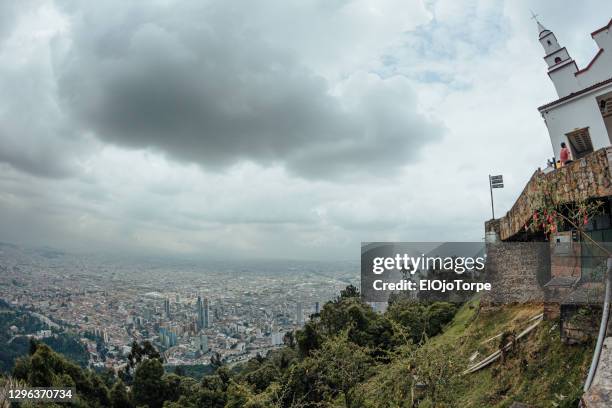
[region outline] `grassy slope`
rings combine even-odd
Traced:
[[[561,343],[558,325],[554,322],[542,322],[535,330],[519,341],[515,349],[511,351],[504,361],[497,361],[476,373],[463,376],[452,386],[453,403],[460,407],[508,407],[515,401],[526,403],[535,407],[575,407],[591,358],[593,345],[567,346]],[[478,311],[478,301],[472,301],[461,308],[454,320],[446,329],[444,333],[429,340],[435,358],[445,358],[449,353],[459,357],[460,372],[470,364],[469,359],[476,351],[480,352],[473,362],[479,361],[499,348],[500,337],[483,344],[484,341],[502,332],[513,331],[517,334],[529,325],[528,319],[542,311],[541,306],[527,305],[506,306],[494,309]],[[393,381],[406,375],[406,363],[399,359],[382,372],[371,379],[364,389],[371,391],[376,387],[385,384],[389,387]],[[391,406],[405,406],[401,403]]]
[[[575,401],[580,395],[580,391],[592,354],[592,345],[580,346],[567,346],[561,343],[558,326],[555,322],[543,322],[525,338],[519,340],[517,347],[504,362],[498,361],[476,373],[464,377],[464,383],[457,392],[457,399],[461,406],[478,406],[507,407],[515,400],[538,407],[563,406],[576,406]],[[540,307],[529,305],[506,306],[488,311],[481,311],[477,316],[477,305],[473,302],[461,309],[453,323],[445,333],[432,340],[439,350],[454,349],[467,363],[470,356],[478,349],[479,354],[475,361],[479,361],[499,347],[500,337],[483,345],[482,342],[501,332],[514,330],[517,334],[528,325],[527,319],[542,311]]]

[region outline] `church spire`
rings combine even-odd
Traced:
[[[554,33],[543,26],[537,18],[538,16],[532,12],[532,18],[537,24],[539,34],[538,38],[544,50],[544,59],[548,66],[548,74],[553,82],[560,97],[568,93],[567,90],[573,88],[576,82],[575,74],[577,71],[577,67],[566,48],[560,46]]]
[[[536,21],[538,29],[538,34],[540,34],[540,36],[543,32],[548,31],[537,19]]]
[[[538,18],[538,15],[531,11],[531,19],[535,21],[537,23],[537,27],[540,40],[544,35],[546,35],[551,32],[542,25]]]
[[[536,20],[539,36],[539,40],[543,47],[545,52],[545,55],[548,56],[562,49],[557,40],[553,32],[545,28],[537,18],[537,15],[532,13],[532,19]],[[548,60],[549,64],[549,67],[556,64],[551,64]],[[553,59],[552,63],[553,62],[557,63]],[[567,58],[563,58],[564,61]]]

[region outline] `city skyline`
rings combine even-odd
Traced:
[[[118,260],[112,257],[92,257],[17,247],[0,243],[0,299],[10,307],[43,322],[49,330],[30,332],[24,327],[15,327],[14,338],[37,336],[41,339],[60,335],[76,337],[86,350],[86,363],[89,367],[120,369],[125,365],[133,342],[149,342],[161,352],[167,365],[210,365],[213,355],[229,364],[250,359],[283,345],[285,334],[301,327],[319,310],[319,305],[335,298],[341,289],[350,284],[358,285],[358,270],[355,263],[287,263],[283,265],[262,263],[241,263],[209,264],[201,262],[160,262],[153,260]]]

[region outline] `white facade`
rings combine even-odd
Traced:
[[[611,145],[612,127],[612,19],[607,25],[590,34],[600,49],[584,69],[579,69],[566,48],[560,46],[554,33],[546,29],[538,22],[539,40],[545,51],[544,59],[548,66],[548,74],[556,89],[559,99],[538,108],[548,129],[555,157],[559,159],[560,145],[564,141],[572,152],[573,159],[577,159],[590,152]]]
[[[199,351],[203,353],[207,353],[209,349],[208,341],[208,337],[204,334],[200,333],[198,337],[195,338],[194,342],[196,347]]]
[[[273,332],[270,338],[272,347],[273,346],[278,346],[283,344],[284,343],[283,339],[284,337],[284,333],[280,332]]]

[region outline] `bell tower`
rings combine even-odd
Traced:
[[[561,47],[554,33],[543,26],[535,14],[531,16],[536,22],[539,35],[539,41],[544,49],[545,54],[544,59],[548,66],[548,74],[553,83],[560,98],[578,90],[579,86],[575,75],[578,69],[576,64],[565,47]]]

